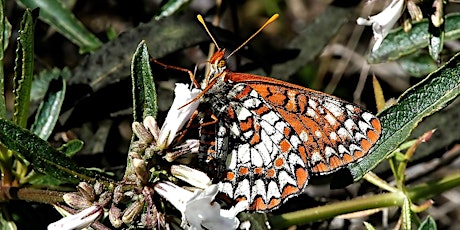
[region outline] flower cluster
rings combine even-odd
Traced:
[[[184,165],[173,165],[168,168],[160,165],[162,159],[164,163],[171,162],[186,154],[198,152],[198,140],[178,140],[181,136],[179,132],[189,120],[200,102],[192,100],[198,95],[201,90],[195,89],[190,90],[186,84],[176,84],[175,98],[172,106],[161,129],[160,129],[156,120],[150,116],[146,117],[142,123],[133,122],[132,129],[138,140],[132,143],[128,156],[129,161],[123,180],[104,187],[97,183],[93,185],[83,182],[77,187],[77,192],[68,193],[64,195],[64,200],[72,209],[69,216],[49,225],[48,229],[79,229],[89,226],[101,216],[107,209],[109,219],[112,226],[118,228],[123,225],[150,228],[168,228],[164,215],[157,207],[159,195],[171,203],[182,215],[182,227],[190,229],[235,229],[240,225],[236,215],[247,208],[247,202],[241,202],[229,210],[222,210],[219,204],[213,201],[218,192],[218,188],[205,173]],[[193,186],[185,189],[171,182],[179,179]]]

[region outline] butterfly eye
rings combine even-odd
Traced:
[[[226,61],[224,60],[220,60],[217,65],[219,68],[225,67],[226,65]]]

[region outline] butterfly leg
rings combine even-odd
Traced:
[[[175,66],[165,64],[155,59],[153,59],[153,63],[154,62],[159,65],[164,67],[165,68],[174,69],[179,71],[186,72],[189,76],[191,80],[196,88],[200,88],[200,85],[195,78],[195,74],[191,71],[187,69]]]

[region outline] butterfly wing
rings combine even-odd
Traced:
[[[380,121],[373,115],[360,107],[330,95],[273,79],[247,74],[239,74],[229,73],[228,79],[235,83],[244,83],[247,89],[235,98],[242,98],[242,100],[253,100],[244,96],[245,92],[249,92],[262,98],[268,106],[294,129],[293,133],[285,133],[289,135],[296,135],[303,142],[298,147],[296,152],[303,158],[307,160],[310,171],[314,174],[329,174],[352,162],[359,160],[366,155],[379,138],[381,133]]]
[[[259,211],[274,209],[289,198],[300,193],[307,184],[310,174],[328,174],[363,157],[380,136],[380,124],[377,118],[359,107],[332,96],[283,82],[254,75],[226,72],[226,85],[221,87],[221,93],[206,95],[204,100],[215,106],[211,110],[218,115],[219,120],[215,127],[215,143],[208,155],[208,162],[217,162],[217,175],[222,176],[219,180],[220,190],[231,198],[237,200],[248,200],[250,205],[249,209]]]

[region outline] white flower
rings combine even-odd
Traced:
[[[154,186],[155,191],[165,198],[179,210],[182,214],[182,226],[192,230],[205,228],[210,230],[217,229],[237,229],[239,225],[239,220],[235,217],[238,213],[245,210],[248,205],[247,201],[240,202],[229,210],[225,210],[221,209],[219,204],[213,201],[218,191],[218,187],[214,184],[208,187],[204,190],[202,190],[191,192],[169,182],[160,182]]]
[[[193,102],[182,108],[181,107],[193,100],[202,90],[195,88],[191,90],[189,89],[187,84],[177,83],[175,90],[175,98],[165,120],[165,121],[160,131],[157,143],[158,146],[163,149],[167,147],[171,144],[175,137],[177,133],[185,124],[190,118],[199,105],[199,99]]]
[[[367,19],[361,17],[357,19],[357,24],[362,25],[372,25],[374,35],[375,43],[372,50],[373,51],[377,50],[383,41],[383,39],[387,36],[389,32],[403,13],[404,5],[404,0],[392,0],[392,2],[381,12],[377,15],[371,16]]]
[[[103,209],[99,206],[94,205],[92,206],[87,208],[74,215],[69,215],[47,226],[48,230],[65,230],[82,229],[87,227],[99,218],[103,213]]]

